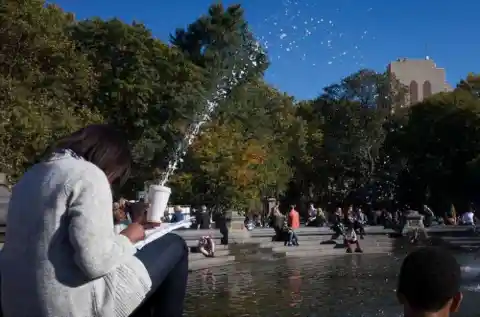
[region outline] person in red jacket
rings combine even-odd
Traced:
[[[288,244],[289,246],[293,245],[298,246],[298,238],[295,232],[300,226],[300,223],[299,214],[296,210],[294,205],[292,205],[290,211],[288,215],[288,231],[289,235]]]

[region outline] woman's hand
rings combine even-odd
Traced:
[[[128,204],[128,211],[130,215],[132,222],[139,223],[141,224],[146,223],[146,213],[149,206],[147,203],[139,202],[135,202],[137,203],[132,203]]]
[[[136,243],[145,239],[145,229],[143,225],[138,223],[131,223],[125,229],[120,232],[120,234],[125,235],[132,243]]]
[[[133,223],[137,223],[142,225],[143,226],[145,230],[152,229],[156,227],[160,226],[160,223],[152,223],[147,221],[146,216],[147,210],[149,206],[149,204],[141,202],[137,202],[129,205],[129,210],[131,218]]]

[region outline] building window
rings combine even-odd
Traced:
[[[409,87],[410,99],[410,104],[413,104],[418,102],[419,101],[418,96],[418,83],[414,80],[412,81],[411,82]]]
[[[427,98],[431,96],[432,94],[432,89],[430,81],[429,82],[428,80],[423,83],[423,98]]]

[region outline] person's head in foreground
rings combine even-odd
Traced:
[[[400,302],[404,307],[404,316],[409,317],[438,316],[438,317],[447,316],[454,312],[458,311],[462,298],[460,287],[461,272],[460,267],[453,255],[446,251],[438,248],[429,247],[418,249],[411,253],[405,258],[401,267],[398,281],[397,296]]]

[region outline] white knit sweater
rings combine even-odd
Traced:
[[[13,189],[8,214],[6,240],[1,255],[1,299],[5,317],[51,316],[56,317],[88,317],[92,316],[113,317],[129,316],[145,297],[151,286],[151,281],[145,267],[134,255],[136,249],[126,236],[114,234],[112,211],[112,195],[110,185],[105,174],[92,164],[67,152],[55,155],[51,160],[33,166]]]

